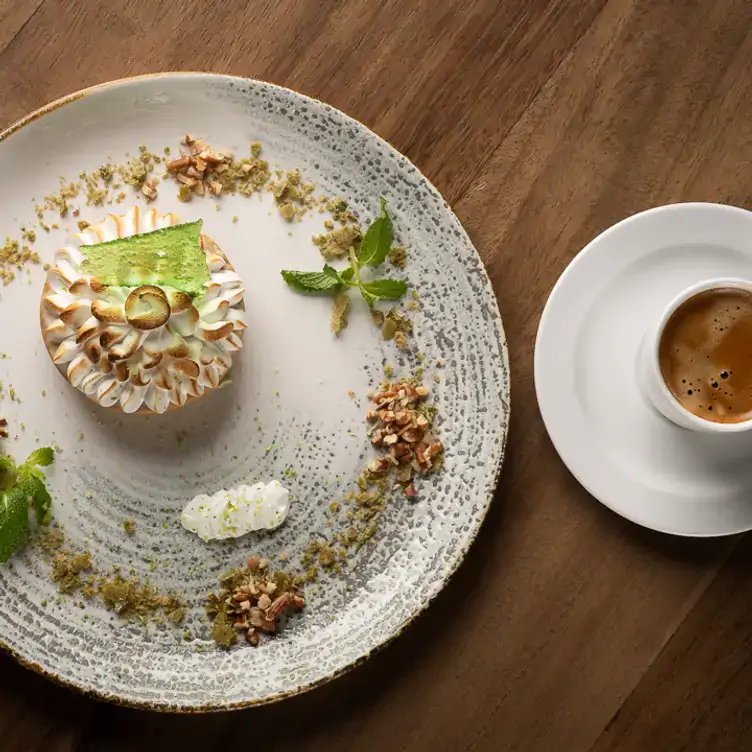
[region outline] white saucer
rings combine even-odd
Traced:
[[[683,288],[711,277],[737,277],[752,279],[752,212],[718,204],[687,203],[661,207],[638,214],[611,227],[586,246],[563,273],[551,293],[540,322],[535,351],[535,383],[541,413],[554,446],[571,472],[592,495],[617,513],[637,523],[656,530],[686,536],[716,536],[752,530],[752,431],[726,436],[697,434],[670,423],[647,402],[636,379],[638,349],[649,325]]]

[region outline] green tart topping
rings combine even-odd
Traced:
[[[193,295],[199,294],[210,277],[205,254],[198,241],[202,226],[202,220],[190,223],[175,225],[145,233],[87,246],[83,250],[87,257],[83,265],[85,272],[104,285],[128,287],[151,285],[170,287]]]

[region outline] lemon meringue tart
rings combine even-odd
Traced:
[[[244,325],[244,284],[220,248],[201,229],[201,221],[181,225],[177,215],[142,210],[136,206],[123,216],[109,215],[103,222],[89,226],[72,236],[69,244],[57,251],[54,264],[47,273],[41,304],[41,323],[44,341],[52,360],[71,385],[101,406],[118,408],[125,412],[162,412],[182,405],[221,385],[231,367],[233,354],[241,348]]]

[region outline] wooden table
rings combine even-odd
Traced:
[[[550,444],[538,413],[532,378],[532,353],[538,320],[547,295],[561,271],[590,238],[619,219],[650,206],[684,200],[721,201],[752,208],[752,4],[747,0],[474,0],[304,0],[178,0],[173,2],[73,0],[0,0],[0,124],[6,125],[42,104],[90,84],[146,72],[186,69],[226,72],[281,83],[331,103],[367,124],[412,159],[451,202],[486,262],[495,286],[509,341],[513,382],[512,427],[501,485],[483,530],[458,574],[432,607],[402,637],[364,666],[322,689],[278,705],[230,715],[167,718],[92,702],[57,687],[0,656],[0,749],[10,752],[231,749],[260,744],[264,750],[528,750],[546,752],[629,750],[741,752],[752,748],[752,538],[686,541],[641,530],[598,505],[568,474]]]

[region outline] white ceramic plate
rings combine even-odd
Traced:
[[[635,522],[660,531],[689,536],[718,536],[752,529],[752,437],[748,434],[709,436],[696,434],[670,423],[651,406],[637,384],[637,352],[648,327],[683,288],[712,277],[752,278],[752,212],[725,205],[686,203],[652,209],[618,223],[591,242],[566,269],[552,291],[541,320],[535,350],[535,382],[541,412],[552,441],[567,467],[591,494],[614,511]]]
[[[365,221],[374,216],[381,194],[388,200],[400,239],[410,250],[406,279],[422,295],[423,309],[415,314],[415,350],[425,354],[426,376],[440,407],[442,437],[447,447],[445,469],[421,482],[417,504],[397,497],[382,518],[372,543],[362,549],[345,575],[306,588],[308,607],[290,620],[281,634],[255,650],[242,646],[226,654],[211,644],[200,599],[217,588],[217,574],[254,555],[288,554],[292,566],[302,546],[330,535],[328,504],[349,491],[370,453],[364,422],[365,394],[382,379],[386,362],[401,376],[414,371],[419,361],[384,342],[357,300],[349,328],[338,341],[329,332],[329,301],[292,294],[279,275],[281,268],[321,269],[322,260],[310,237],[323,229],[324,214],[290,225],[279,218],[270,197],[223,196],[218,212],[212,200],[180,204],[174,184],[163,184],[155,207],[192,220],[203,216],[205,231],[219,243],[246,282],[249,325],[230,385],[182,409],[159,416],[129,416],[95,407],[63,380],[47,358],[37,324],[42,269],[2,289],[0,323],[7,360],[0,361],[0,376],[7,392],[1,404],[13,431],[6,450],[21,458],[35,445],[58,442],[62,450],[50,473],[55,513],[74,543],[87,548],[100,568],[119,563],[162,588],[179,588],[194,606],[188,619],[190,641],[179,630],[145,631],[90,604],[84,612],[67,598],[58,603],[47,565],[32,553],[0,569],[0,642],[27,664],[63,682],[106,699],[154,709],[197,710],[238,707],[274,700],[307,689],[340,673],[392,638],[430,602],[460,562],[481,524],[500,471],[508,420],[508,362],[498,308],[481,261],[451,210],[414,166],[366,128],[331,107],[279,87],[243,79],[203,74],[175,74],[118,81],[75,94],[26,118],[0,137],[0,171],[14,177],[0,187],[4,234],[17,236],[19,226],[35,221],[32,202],[58,188],[58,176],[74,177],[111,159],[120,163],[142,143],[154,152],[177,145],[186,131],[245,156],[253,140],[264,144],[263,157],[285,169],[297,167],[327,195],[345,195]],[[285,468],[297,472],[287,482],[295,499],[287,523],[275,534],[253,534],[234,544],[205,544],[179,527],[179,512],[190,497],[250,479],[279,477]],[[41,234],[36,246],[46,262],[64,239],[64,232]],[[109,210],[83,206],[80,219],[95,222]],[[130,538],[121,527],[124,519],[136,520],[137,534]],[[11,384],[21,402],[8,400]]]

